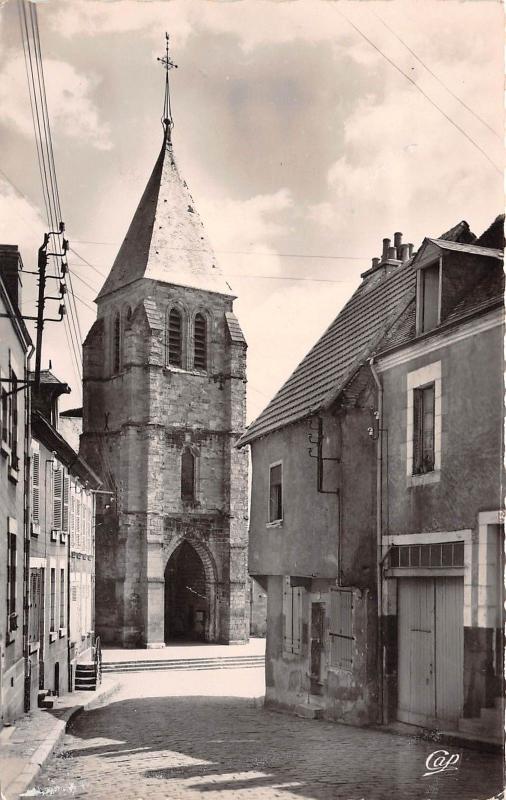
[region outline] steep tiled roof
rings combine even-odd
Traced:
[[[476,238],[475,234],[471,232],[468,223],[464,220],[443,234],[438,238],[445,240],[462,242],[463,243],[471,243],[475,242]]]
[[[377,343],[406,306],[414,292],[415,274],[407,262],[394,269],[392,273],[386,277],[373,273],[365,280],[329,327],[256,420],[252,423],[239,442],[240,447],[259,437],[309,416],[329,404],[337,395],[361,363],[372,354]]]
[[[229,295],[233,292],[218,268],[214,254],[206,237],[202,223],[195,209],[195,205],[186,184],[179,175],[169,137],[165,136],[160,154],[111,270],[99,294],[98,299],[141,278],[145,278]]]
[[[485,247],[504,249],[504,229],[505,215],[503,214],[497,217],[492,223],[480,236],[475,242],[475,244]]]
[[[453,241],[449,241],[442,239],[434,239],[428,238],[427,241],[445,250],[449,250],[494,258],[503,258],[503,251],[498,249]]]

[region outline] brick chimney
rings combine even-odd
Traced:
[[[0,274],[10,298],[14,306],[17,310],[21,311],[22,295],[22,284],[21,275],[23,267],[21,257],[17,245],[0,244]]]

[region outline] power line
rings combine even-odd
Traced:
[[[408,45],[374,10],[370,9],[372,13],[381,23],[412,55],[437,82],[458,102],[501,141],[502,141],[501,135],[458,96],[451,88],[444,83],[442,79],[437,76],[433,71]]]
[[[371,46],[418,90],[447,120],[453,126],[479,151],[501,175],[504,171],[500,169],[488,155],[484,149],[457,123],[416,83],[417,82],[405,72],[388,56],[353,22],[336,7],[337,13],[345,19],[357,32],[364,40],[368,42]]]
[[[335,260],[363,261],[370,260],[368,256],[360,257],[339,255],[292,253],[284,253],[275,251],[271,252],[248,250],[213,250],[216,254],[258,256],[297,258],[312,259]],[[117,246],[120,242],[111,242],[83,240],[73,240],[79,243],[88,244]],[[174,247],[166,247],[169,249],[187,252],[207,252],[202,249],[198,249]],[[77,255],[76,251],[71,248],[73,252]]]

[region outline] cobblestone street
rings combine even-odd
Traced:
[[[429,800],[484,800],[499,792],[503,785],[501,756],[448,747],[448,751],[461,753],[458,770],[423,777],[427,755],[443,746],[404,737],[264,711],[253,698],[263,693],[263,670],[230,670],[142,673],[120,676],[122,688],[106,706],[80,714],[27,796],[45,796],[57,798],[82,797],[125,800],[213,800],[217,798],[235,800],[362,800],[394,800],[408,798]]]

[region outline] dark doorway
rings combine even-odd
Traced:
[[[188,542],[183,542],[174,552],[168,562],[165,572],[165,641],[181,640],[200,641],[205,640],[206,626],[208,622],[209,604],[206,588],[206,578],[204,569],[201,559],[193,547]]]
[[[323,638],[324,608],[322,603],[312,603],[311,608],[311,637],[310,660],[310,670],[311,694],[322,694],[321,672],[323,644]]]
[[[56,662],[54,666],[54,694],[58,696],[60,695],[60,667],[59,662]]]

